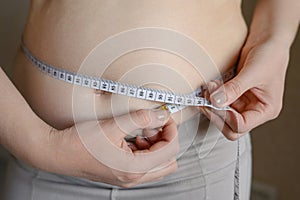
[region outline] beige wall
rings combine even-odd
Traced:
[[[300,107],[296,104],[300,102],[300,90],[298,85],[300,82],[300,38],[299,35],[292,49],[290,66],[288,71],[287,78],[284,106],[281,116],[275,120],[255,129],[252,133],[253,142],[254,172],[254,179],[271,185],[278,189],[279,200],[290,200],[299,199],[300,193],[300,132],[297,127],[300,123]],[[10,67],[21,36],[21,31],[25,21],[29,4],[29,0],[2,0],[0,3],[0,65],[6,68],[6,70]],[[246,0],[243,4],[247,21],[249,21],[254,3],[254,1]],[[0,156],[3,151],[0,150]]]

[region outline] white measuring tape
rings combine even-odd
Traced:
[[[202,90],[200,87],[194,92],[186,95],[176,94],[172,92],[138,86],[130,84],[122,83],[97,77],[88,76],[86,75],[73,73],[56,67],[49,64],[45,63],[37,58],[28,50],[26,46],[22,42],[22,49],[26,57],[33,65],[44,73],[54,78],[68,83],[77,85],[93,89],[109,92],[114,94],[123,95],[130,97],[142,99],[150,101],[165,103],[164,107],[171,113],[175,113],[189,106],[200,106],[209,107],[216,110],[233,110],[229,106],[221,108],[215,106],[208,100],[202,97]],[[239,200],[239,160],[240,156],[239,143],[238,139],[237,158],[234,177],[234,200]],[[235,70],[232,69],[217,79],[225,82],[232,78],[235,74]],[[203,90],[207,90],[204,85]]]
[[[136,98],[164,103],[166,103],[166,106],[170,113],[174,113],[185,108],[187,106],[203,106],[212,108],[218,110],[232,110],[228,107],[219,108],[212,105],[210,101],[206,99],[201,97],[202,93],[200,86],[196,91],[191,94],[183,95],[157,89],[135,86],[136,85],[122,83],[97,77],[93,77],[85,75],[72,73],[62,69],[52,66],[41,61],[31,54],[29,50],[23,44],[22,47],[26,57],[40,70],[46,74],[60,80],[64,81],[68,83],[77,85],[93,89],[109,92],[114,94],[123,95]],[[225,81],[228,80],[234,76],[234,70],[230,70],[218,79]]]

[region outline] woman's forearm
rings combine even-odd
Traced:
[[[45,137],[45,135],[40,133],[47,133],[49,130],[49,126],[40,119],[36,115],[31,109],[25,100],[12,83],[8,78],[1,67],[0,70],[0,92],[1,96],[0,101],[0,144],[7,148],[11,153],[25,161],[29,159],[28,156],[32,155],[33,149],[38,148],[37,145],[42,138],[40,137]]]
[[[252,22],[250,27],[249,38],[252,42],[257,40],[259,42],[266,39],[271,39],[280,43],[288,47],[290,47],[294,39],[299,25],[300,17],[300,0],[259,0],[256,7],[253,17]]]

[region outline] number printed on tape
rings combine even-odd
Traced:
[[[98,80],[92,80],[91,85],[92,88],[95,89],[99,89],[100,87],[100,81]]]
[[[134,87],[130,87],[129,86],[127,95],[130,97],[136,97],[137,90],[138,89]]]
[[[151,90],[149,90],[148,92],[147,90],[146,99],[147,100],[154,101],[156,96],[156,92],[155,92]]]
[[[198,88],[196,91],[191,94],[183,95],[170,94],[169,92],[147,88],[140,88],[136,86],[132,85],[124,84],[113,81],[107,80],[102,79],[98,77],[91,77],[80,74],[74,74],[47,64],[45,64],[32,55],[29,50],[25,46],[23,42],[21,48],[25,54],[26,58],[37,68],[46,74],[50,75],[55,78],[69,83],[91,88],[101,90],[137,98],[166,103],[166,106],[170,113],[174,113],[179,111],[183,109],[187,106],[205,106],[210,107],[217,110],[231,110],[231,107],[218,108],[214,106],[206,99],[200,97],[202,89]],[[239,139],[238,144],[237,159],[234,180],[234,200],[239,200]],[[218,78],[221,81],[226,81],[233,77],[235,73],[235,69],[233,69]],[[202,88],[205,90],[205,86]]]
[[[108,91],[109,89],[109,83],[106,81],[101,81],[100,90],[104,91]]]
[[[125,95],[127,95],[127,87],[125,85],[121,84],[120,84],[118,88],[118,94]]]
[[[137,91],[137,98],[144,99],[146,99],[147,91],[145,89],[141,88],[140,87]]]
[[[109,90],[108,91],[112,93],[117,93],[117,87],[118,87],[116,83],[110,83],[109,88]]]
[[[165,102],[165,100],[166,94],[160,91],[156,93],[156,97],[155,101],[160,102]]]

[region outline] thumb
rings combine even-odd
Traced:
[[[123,138],[129,134],[139,129],[153,129],[161,127],[165,125],[168,120],[170,116],[169,112],[166,110],[155,109],[153,110],[140,110],[123,115],[119,116],[114,119],[114,125],[119,129],[117,130],[113,129],[117,132],[119,132],[118,137],[122,137]]]
[[[219,107],[224,107],[230,105],[246,92],[246,91],[250,89],[251,85],[251,83],[247,83],[250,81],[245,77],[242,75],[244,74],[238,74],[238,75],[220,87],[210,95],[210,99],[213,104]]]

